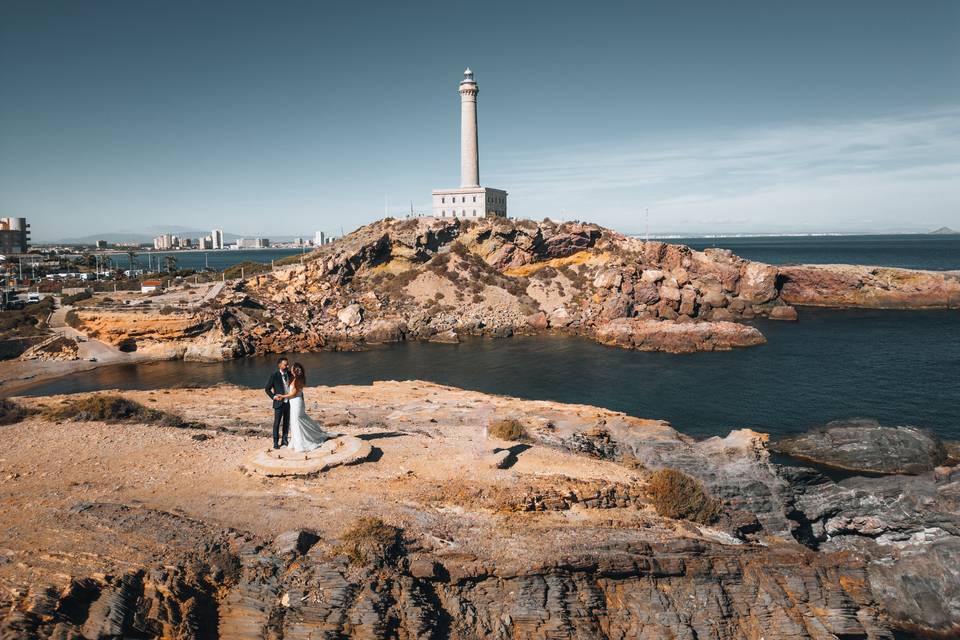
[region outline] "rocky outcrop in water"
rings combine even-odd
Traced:
[[[910,270],[893,268],[849,265],[799,265],[781,267],[779,271],[781,280],[781,298],[790,305],[854,308],[898,309],[960,309],[960,273]]]
[[[945,463],[948,457],[947,449],[937,436],[929,430],[908,426],[886,427],[871,419],[855,419],[842,421],[835,421],[795,436],[781,439],[773,445],[774,450],[805,460],[840,469],[862,472],[894,474],[914,474],[928,472]]]
[[[753,326],[724,321],[713,322],[677,323],[660,322],[647,319],[623,318],[605,323],[597,329],[595,337],[598,342],[609,345],[647,351],[664,351],[674,353],[688,353],[700,351],[710,351],[729,350],[736,347],[745,347],[763,344],[765,340],[761,333]]]

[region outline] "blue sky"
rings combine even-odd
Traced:
[[[643,232],[647,208],[652,233],[869,231],[924,230],[946,224],[960,229],[960,3],[952,1],[735,2],[515,2],[453,3],[86,1],[2,0],[0,15],[0,215],[28,216],[37,240],[172,225],[224,228],[238,233],[280,236],[355,228],[384,214],[428,209],[430,189],[458,185],[458,82],[465,65],[474,68],[480,86],[479,111],[481,183],[508,190],[512,216],[588,219],[629,232]]]

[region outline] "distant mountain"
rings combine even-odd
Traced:
[[[960,234],[960,232],[952,229],[946,226],[944,226],[928,233],[934,235]]]

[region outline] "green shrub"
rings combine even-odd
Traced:
[[[71,295],[62,296],[61,300],[61,304],[66,305],[73,305],[78,302],[92,298],[93,295],[92,292],[84,291],[79,293]]]
[[[518,421],[514,419],[498,419],[490,422],[488,426],[488,437],[509,441],[519,441],[528,439],[528,435],[524,426]]]
[[[10,310],[0,313],[0,337],[5,338],[27,337],[45,334],[46,327],[46,318],[53,311],[54,301],[52,297],[46,297],[39,302],[26,305],[25,309],[15,310]]]
[[[379,565],[394,558],[399,554],[401,529],[386,523],[379,518],[365,516],[357,519],[350,528],[341,535],[340,542],[334,549],[335,554],[347,556],[351,564],[362,566]]]
[[[681,471],[667,468],[659,470],[650,475],[646,489],[647,495],[659,515],[675,519],[684,519],[700,523],[707,524],[715,520],[720,512],[721,504],[719,500],[711,496],[700,481]]]
[[[5,425],[14,424],[20,422],[32,413],[29,409],[9,399],[0,399],[0,425]]]
[[[75,329],[79,330],[82,326],[82,322],[79,317],[76,311],[71,309],[66,313],[65,317],[65,321],[67,325]]]
[[[240,278],[242,273],[243,277],[248,277],[260,273],[266,272],[271,270],[271,266],[267,264],[250,261],[246,261],[227,268],[224,272],[225,277],[229,279]]]

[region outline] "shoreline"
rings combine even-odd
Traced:
[[[194,362],[198,364],[214,364],[267,356],[272,354],[246,354],[236,358],[225,358],[221,360],[186,360],[176,357],[168,357],[150,354],[125,353],[122,357],[98,360],[94,362],[86,360],[31,360],[23,361],[16,359],[0,361],[0,397],[10,397],[36,385],[76,374],[121,364],[149,364],[171,361]],[[455,343],[446,343],[436,340],[412,339],[408,338],[398,342],[382,343],[358,343],[347,349],[292,350],[282,352],[288,355],[305,354],[317,354],[327,352],[363,352],[404,343],[460,344],[471,340],[512,339],[518,337],[548,337],[564,339],[581,339],[594,342],[603,347],[619,349],[623,348],[593,340],[587,336],[574,333],[543,331],[526,334],[515,334],[509,337],[465,336]],[[854,308],[829,305],[795,304],[798,310],[806,309],[821,312],[835,312],[843,314],[868,314],[872,312],[911,314],[918,313],[956,312],[956,309],[939,307],[913,308]],[[745,323],[754,326],[753,321]],[[683,354],[670,354],[676,356]]]

